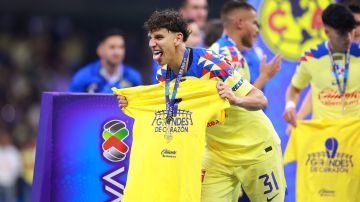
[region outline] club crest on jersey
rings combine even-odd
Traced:
[[[306,165],[310,170],[310,172],[317,173],[348,173],[350,169],[354,167],[353,156],[354,155],[346,153],[338,151],[340,147],[338,140],[334,137],[326,139],[324,145],[325,147],[323,151],[307,153],[308,157],[306,161]]]
[[[173,117],[171,126],[170,131],[172,133],[188,133],[189,131],[189,125],[193,125],[192,112],[188,110],[178,109],[176,109],[176,112],[174,117]],[[155,115],[151,125],[154,126],[154,132],[163,134],[166,130],[166,118],[167,114],[166,110],[158,110],[160,111],[155,112],[154,116]]]

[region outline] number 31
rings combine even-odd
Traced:
[[[270,180],[269,182],[269,178],[270,178],[268,174],[264,174],[260,176],[259,175],[259,179],[265,178],[264,179],[264,186],[268,186],[269,189],[264,192],[264,194],[267,194],[272,192],[273,188],[273,184],[274,184],[277,191],[279,188],[274,174],[272,171],[271,175],[272,179],[272,183]]]

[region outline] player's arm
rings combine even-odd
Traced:
[[[258,89],[257,88],[253,88],[245,95],[247,96],[236,96],[234,92],[224,83],[222,82],[217,82],[217,87],[220,97],[228,99],[231,105],[232,105],[244,108],[248,110],[258,110],[267,107],[267,100],[263,93]]]
[[[303,101],[301,106],[297,114],[297,120],[304,120],[306,116],[308,116],[312,111],[312,99],[311,90],[309,90]],[[291,134],[292,129],[292,125],[288,124],[286,131],[286,134],[289,135]]]
[[[286,122],[295,127],[296,127],[297,116],[296,111],[296,106],[298,102],[301,91],[307,86],[311,79],[311,75],[309,71],[308,70],[308,62],[311,58],[306,58],[306,51],[305,54],[301,57],[299,65],[297,67],[295,74],[294,74],[291,82],[287,89],[286,96],[286,103],[284,111],[283,116]]]
[[[301,91],[301,89],[296,88],[296,87],[291,84],[290,84],[287,90],[286,95],[286,104],[285,109],[283,114],[283,118],[290,124],[293,126],[296,126],[297,115],[296,114],[296,105],[298,101]]]
[[[297,114],[297,120],[304,120],[306,116],[308,116],[312,111],[312,99],[311,90],[309,90],[306,95],[299,110]]]
[[[282,58],[283,57],[279,54],[278,54],[268,63],[266,63],[267,56],[265,54],[261,62],[259,69],[260,73],[258,78],[255,80],[253,84],[256,88],[261,89],[263,88],[267,81],[271,79],[272,77],[276,75],[276,74],[280,69]]]

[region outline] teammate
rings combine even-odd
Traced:
[[[237,67],[237,70],[243,74],[247,80],[251,81],[249,68],[244,58],[239,51],[247,51],[254,46],[259,29],[259,26],[256,19],[256,11],[254,7],[243,1],[230,0],[224,4],[221,11],[221,17],[224,27],[224,33],[219,40],[210,47],[210,49],[218,53],[226,56],[228,60],[232,61]],[[280,69],[280,64],[282,59],[282,55],[277,55],[266,65],[266,56],[263,57],[260,65],[253,63],[252,64],[258,66],[252,66],[253,69],[258,68],[260,72],[258,76],[254,81],[253,85],[258,88],[261,89],[269,79],[273,77]]]
[[[72,79],[69,90],[73,92],[107,93],[112,93],[111,88],[113,87],[122,88],[140,85],[142,84],[142,79],[140,73],[132,67],[123,63],[125,55],[125,40],[121,31],[115,29],[113,30],[109,30],[105,32],[97,49],[97,54],[100,59],[85,66],[76,73]]]
[[[306,118],[312,111],[312,101],[311,90],[310,90],[305,97],[299,110],[297,114],[297,120],[302,120]],[[355,42],[359,43],[360,41],[360,8],[358,5],[354,4],[350,4],[348,7],[351,11],[354,16],[356,22],[356,26],[353,32],[352,40]],[[292,129],[291,125],[288,125],[288,129],[287,127],[286,132],[288,135],[291,133],[291,129]]]
[[[250,111],[240,108],[231,108],[228,112],[228,116],[224,125],[220,125],[208,128],[207,132],[208,138],[204,158],[204,168],[205,175],[203,185],[202,196],[203,202],[212,201],[237,201],[239,194],[239,190],[243,189],[251,201],[263,201],[267,200],[280,201],[284,201],[285,189],[285,182],[282,164],[282,156],[279,138],[274,129],[271,122],[262,111]],[[258,30],[255,9],[249,4],[245,2],[233,1],[226,2],[221,11],[221,16],[224,26],[224,33],[218,41],[209,48],[225,56],[237,69],[241,74],[250,79],[249,70],[246,61],[242,56],[238,48],[250,47],[254,44]],[[258,78],[254,85],[262,87],[265,82],[278,71],[281,56],[277,55],[269,65],[265,66],[265,59],[262,64],[266,71],[262,71],[263,75]],[[266,179],[271,175],[275,176],[269,184]],[[267,151],[270,147],[272,151]]]
[[[360,49],[358,44],[352,41],[352,32],[355,27],[356,22],[350,10],[342,5],[336,4],[331,4],[323,11],[322,20],[325,26],[325,32],[329,40],[320,44],[315,48],[305,52],[299,64],[286,93],[286,104],[283,117],[291,126],[296,126],[296,116],[295,107],[302,89],[306,87],[309,82],[311,82],[312,106],[313,115],[311,119],[339,119],[349,117],[360,117],[360,106],[359,99],[355,95],[360,92],[360,69],[356,68],[360,62]]]

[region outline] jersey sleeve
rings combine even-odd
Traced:
[[[225,59],[225,57],[209,50],[200,60],[200,64],[204,64],[202,75],[203,73],[202,79],[212,78],[216,77],[216,79],[222,81],[232,89],[236,96],[246,96],[250,91],[253,87],[244,77],[240,75],[229,61]]]
[[[71,92],[87,92],[86,75],[87,77],[85,69],[81,69],[75,74],[71,80],[68,91]]]
[[[304,56],[299,60],[301,60],[297,67],[295,74],[293,76],[291,83],[293,86],[299,89],[304,89],[308,84],[311,79],[311,76],[309,72],[308,73],[307,63],[309,63],[305,60],[307,60],[305,56]]]

